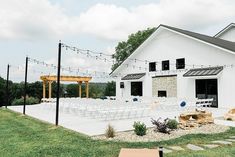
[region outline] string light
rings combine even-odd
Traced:
[[[80,72],[83,76],[87,75],[92,76],[96,78],[96,75],[97,77],[99,73],[101,75],[98,77],[102,78],[105,78],[110,77],[109,74],[110,73],[104,72],[94,71],[90,71],[86,69],[86,72],[84,73],[82,73],[80,69],[82,68],[68,67],[61,66],[61,70],[64,71],[71,73],[76,73],[78,75]],[[57,69],[57,66],[53,64],[49,64],[44,61],[40,61],[36,59],[30,58],[29,57],[29,61],[33,63],[37,63],[36,64],[44,66],[49,67],[56,69]]]

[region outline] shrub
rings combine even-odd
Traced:
[[[39,104],[40,100],[39,102],[39,99],[33,97],[30,97],[26,98],[26,105]],[[12,103],[12,105],[23,105],[24,103],[24,98],[19,98],[21,99],[15,99]]]
[[[170,119],[166,122],[168,123],[166,124],[169,129],[173,130],[178,128],[178,122],[174,119]]]
[[[114,128],[110,125],[108,125],[108,129],[107,127],[105,134],[106,138],[111,138],[115,137],[115,132]]]
[[[136,135],[141,136],[146,135],[146,131],[147,129],[145,124],[143,123],[138,122],[134,122],[133,128],[134,126],[134,133],[135,131]]]
[[[151,121],[154,126],[155,124],[155,131],[157,131],[163,133],[170,134],[171,129],[167,126],[167,123],[169,119],[168,118],[164,119],[163,123],[162,121],[159,120],[162,118],[160,118],[157,120],[152,119]]]

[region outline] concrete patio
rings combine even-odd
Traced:
[[[112,120],[106,121],[94,118],[94,119],[87,117],[71,114],[60,111],[59,116],[59,125],[72,130],[91,136],[97,135],[104,134],[108,124],[112,125],[115,129],[117,131],[121,131],[132,130],[133,128],[133,123],[136,121],[140,121],[145,123],[147,127],[152,127],[151,120],[151,118],[158,119],[160,116],[162,119],[167,118],[173,118],[178,117],[181,112],[184,112],[180,110],[172,110],[170,106],[166,107],[159,107],[152,109],[148,116],[141,118],[122,119],[118,120]],[[56,114],[54,110],[48,110],[46,109],[47,105],[55,105],[55,103],[53,104],[41,103],[43,104],[32,105],[26,106],[26,115],[54,124],[55,124],[55,114]],[[208,108],[207,110],[211,111],[212,112],[215,119],[215,123],[230,126],[234,126],[235,128],[235,122],[229,122],[225,121],[218,117],[222,117],[228,110],[229,109]],[[23,109],[23,106],[9,106],[8,108],[14,111],[22,113]]]

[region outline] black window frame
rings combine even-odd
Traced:
[[[179,58],[177,59],[176,60],[176,69],[185,69],[185,58]],[[182,61],[183,61],[183,63],[178,63]]]
[[[131,96],[143,96],[143,82],[141,81],[137,81],[139,82],[131,82]]]
[[[149,72],[157,71],[156,70],[156,62],[150,62],[149,65]]]
[[[165,71],[170,70],[170,61],[169,60],[165,60],[163,61],[162,62],[162,71]]]
[[[125,88],[124,82],[120,82],[120,87],[121,89]]]

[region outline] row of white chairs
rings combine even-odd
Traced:
[[[80,100],[82,101],[77,101],[77,103],[69,102],[65,103],[60,103],[60,112],[65,113],[72,114],[84,117],[87,117],[95,119],[106,120],[118,120],[122,119],[139,118],[147,116],[149,116],[150,109],[149,105],[141,103],[135,102],[130,103],[130,102],[121,103],[118,101],[111,101],[107,100],[97,101],[90,101]],[[53,110],[55,110],[55,103],[47,103],[44,105],[46,109]]]

